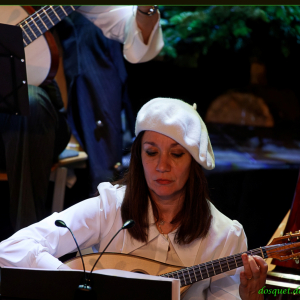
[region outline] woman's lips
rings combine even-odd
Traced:
[[[171,183],[172,181],[171,180],[159,179],[154,181],[156,181],[156,182],[162,185],[166,185]]]

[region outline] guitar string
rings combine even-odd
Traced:
[[[241,255],[244,253],[242,253],[236,257],[231,255],[229,259],[223,258],[202,264],[172,272],[160,275],[166,277],[168,277],[173,275],[181,281],[186,278],[188,281],[192,280],[190,276],[195,277],[196,274],[196,279],[199,280],[198,275],[200,275],[202,280],[218,274],[229,271],[230,270],[223,271],[222,265],[225,261],[225,269],[228,268],[227,263],[231,265],[232,269],[236,269],[237,268],[236,264],[239,267],[243,265]],[[270,254],[274,253],[279,251],[271,251],[280,248],[276,245],[272,245],[270,246],[266,246],[269,253]],[[254,250],[243,252],[249,254],[257,254],[261,257],[261,250],[262,249],[258,248]],[[220,262],[221,266],[217,264]],[[209,274],[213,272],[213,275]],[[190,270],[192,272],[190,275]],[[203,270],[200,269],[203,268]]]
[[[229,271],[230,270],[223,271],[220,267],[218,268],[215,267],[213,270],[212,266],[207,265],[206,268],[204,265],[200,265],[201,272],[199,269],[196,269],[191,267],[187,269],[183,269],[173,272],[161,275],[161,276],[166,277],[171,277],[176,278],[180,280],[182,286],[188,285],[200,280],[208,278],[221,273]],[[237,260],[237,263],[240,263],[239,267],[242,266],[242,260]],[[230,269],[232,270],[238,268],[234,266]],[[190,271],[194,271],[191,274]],[[207,271],[206,269],[207,266]]]
[[[228,270],[224,271],[222,270],[228,268],[227,261],[230,266],[232,266],[230,270],[235,269],[243,265],[242,263],[241,254],[237,255],[239,256],[231,256],[229,259],[223,258],[202,264],[191,267],[186,268],[181,270],[181,274],[178,276],[178,273],[174,275],[179,277],[180,280],[188,275],[188,276],[193,275],[194,271],[197,274],[196,277],[198,281],[199,279],[197,275],[199,275],[204,279],[225,272],[230,271]],[[244,252],[246,253],[251,254],[257,254],[261,256],[261,252],[260,248],[249,251]],[[175,272],[177,271],[165,274],[164,275],[170,274],[177,273]],[[191,275],[190,271],[192,271]],[[212,275],[209,273],[213,273]],[[221,266],[219,264],[220,262]],[[223,264],[223,269],[222,267]]]
[[[217,275],[221,273],[229,271],[230,270],[224,270],[216,266],[213,269],[212,266],[207,265],[207,271],[203,264],[200,268],[200,270],[196,269],[190,268],[187,270],[179,270],[178,272],[168,273],[164,276],[166,277],[170,277],[177,278],[180,280],[182,286],[188,285],[201,280],[206,279],[215,275]],[[239,267],[243,266],[242,265],[242,260],[237,260],[238,266]],[[231,269],[236,269],[237,267],[233,265]],[[192,271],[191,273],[189,272]]]
[[[37,25],[40,29],[44,27],[48,30],[48,29],[54,27],[48,22],[50,21],[47,15],[50,10],[50,12],[52,11],[50,7],[46,8],[46,6],[45,6],[33,14],[29,16],[24,20],[19,23],[18,25],[20,25],[23,31],[25,31],[29,36],[29,41],[31,42],[35,40],[36,39],[29,30],[31,26],[36,35],[37,33],[37,37],[41,36],[40,32],[36,31],[36,26],[32,26],[33,23],[35,25],[33,21],[34,20]],[[26,36],[24,36],[25,41],[26,40]],[[58,6],[54,7],[57,9]],[[33,19],[32,21],[31,18]]]
[[[21,21],[18,25],[24,22],[25,23],[24,27],[27,26],[25,22],[26,20],[27,22],[27,24],[33,23],[33,20],[32,22],[31,18],[35,20],[35,21],[39,21],[40,19],[38,15],[36,14],[40,13],[39,14],[42,18],[43,21],[46,21],[47,19],[46,13],[48,14],[49,10],[51,12],[52,10],[50,6],[45,6],[43,7],[29,16],[25,19]],[[60,6],[53,6],[54,9],[56,9]]]
[[[235,269],[237,268],[235,264],[235,263],[240,265],[238,266],[242,266],[242,263],[241,254],[235,258],[225,259],[227,258],[221,258],[218,260],[214,260],[214,261],[201,264],[195,266],[182,269],[179,271],[183,274],[178,274],[178,271],[180,270],[160,275],[167,277],[171,276],[172,278],[172,274],[173,274],[181,280],[182,278],[186,278],[187,275],[190,276],[190,271],[193,271],[192,274],[193,276],[194,271],[197,273],[196,277],[198,281],[198,275],[197,277],[198,273],[204,279],[216,275],[214,274],[210,275],[211,272],[218,273],[222,273],[224,268],[223,269],[218,265],[212,265],[220,262],[221,264],[224,263],[225,261],[225,265],[223,264],[223,267],[226,266],[228,269],[227,262],[231,265],[231,269]],[[260,249],[255,249],[251,252],[260,253]],[[245,252],[245,253],[249,252],[250,255],[250,251]],[[227,270],[223,272],[226,272],[230,270]],[[204,268],[200,271],[199,269]],[[189,282],[189,278],[188,276],[188,280]]]
[[[32,37],[32,41],[36,39],[29,30],[32,25],[32,28],[34,32],[39,38],[40,34],[39,30],[36,31],[37,24],[43,21],[46,25],[42,24],[44,28],[48,25],[50,27],[45,29],[47,29],[51,28],[54,26],[51,22],[50,20],[51,16],[50,14],[54,14],[57,20],[57,16],[54,13],[51,7],[49,6],[45,6],[41,8],[41,9],[29,16],[18,24],[19,26],[22,25],[22,29],[26,30],[28,34]],[[64,17],[68,16],[69,14],[75,10],[75,8],[74,7],[68,6],[63,9],[63,7],[59,6],[52,6],[56,13],[63,18]],[[66,12],[71,8],[72,9],[70,12]],[[38,25],[39,28],[41,28],[41,25]],[[34,22],[35,20],[36,24]]]
[[[37,32],[35,27],[37,27],[36,24],[37,24],[40,23],[38,26],[40,29],[44,27],[48,30],[54,26],[51,22],[50,17],[52,21],[52,17],[55,16],[56,19],[58,19],[56,15],[54,13],[51,8],[46,8],[48,9],[42,9],[27,18],[21,22],[19,24],[24,23],[23,27],[26,31],[27,30],[31,27]],[[62,15],[62,10],[59,12],[57,8],[59,7],[56,7],[56,14],[57,12],[59,16],[60,14],[62,18],[67,16],[64,12]],[[34,22],[35,21],[36,25]]]
[[[49,12],[54,14],[53,10],[51,9],[53,8],[56,12],[63,13],[62,15],[64,16],[68,16],[64,13],[63,8],[66,9],[71,8],[71,6],[65,6],[67,7],[59,6],[51,6],[45,6],[36,11],[32,14],[33,15],[28,16],[25,20],[31,20],[27,22],[29,23],[32,22],[31,18],[35,18],[35,20],[39,20],[39,16],[37,14],[38,12],[41,16],[43,14],[42,18],[43,17],[46,17],[42,20],[44,21],[48,19],[47,15],[45,14],[49,14]],[[60,9],[60,11],[56,11],[59,9]],[[23,19],[20,23],[24,21]],[[37,15],[34,17],[32,16]],[[73,12],[73,9],[72,10]]]

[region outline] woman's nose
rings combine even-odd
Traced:
[[[157,165],[156,170],[160,172],[166,172],[170,171],[170,166],[169,159],[166,154],[161,154],[159,157]]]

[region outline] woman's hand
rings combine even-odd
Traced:
[[[244,267],[244,271],[240,273],[240,281],[239,292],[242,300],[259,300],[264,299],[263,294],[259,294],[258,291],[265,286],[266,278],[268,267],[267,263],[260,257],[255,255],[253,256],[248,256],[245,252],[242,257]]]

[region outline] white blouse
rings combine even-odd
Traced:
[[[55,220],[63,220],[73,232],[81,249],[92,247],[94,252],[102,251],[116,232],[123,226],[120,209],[126,187],[113,186],[109,183],[101,183],[98,187],[100,195],[81,202],[59,213],[55,213],[41,221],[19,231],[9,238],[0,243],[0,266],[6,266],[38,268],[56,269],[62,264],[57,258],[67,253],[76,251],[76,246],[70,233],[67,229],[54,226]],[[169,234],[169,242],[160,234],[156,227],[151,206],[149,203],[149,227],[148,240],[146,244],[131,238],[126,230],[122,230],[107,249],[108,252],[129,253],[143,256],[169,264],[178,264],[179,260],[185,267],[210,261],[219,258],[246,251],[246,238],[242,226],[236,221],[232,221],[221,213],[211,204],[211,209],[213,218],[210,230],[206,238],[196,240],[188,245],[180,246],[174,242],[175,231]],[[239,299],[239,275],[241,268],[233,270],[193,284],[188,290],[183,299],[185,300],[200,299]],[[170,240],[171,246],[168,252]]]
[[[137,25],[135,17],[137,6],[81,6],[77,11],[79,12],[100,28],[105,36],[111,39],[116,40],[124,44],[123,51],[124,56],[130,63],[139,63],[148,61],[152,59],[160,52],[164,45],[162,32],[159,19],[155,25],[149,38],[147,45],[144,43],[141,31]]]

